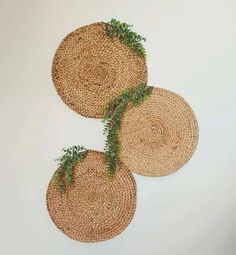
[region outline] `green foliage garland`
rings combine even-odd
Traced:
[[[136,87],[128,89],[119,96],[114,99],[108,104],[103,120],[105,124],[104,132],[107,136],[105,147],[105,155],[108,162],[108,172],[109,176],[113,176],[117,167],[119,163],[120,144],[119,143],[119,133],[121,125],[122,117],[128,106],[136,106],[140,104],[152,94],[153,87],[147,87],[146,84],[141,84]]]
[[[72,184],[74,180],[73,177],[73,172],[74,168],[78,162],[80,162],[85,158],[87,154],[87,150],[83,147],[79,146],[73,146],[66,149],[63,149],[64,154],[56,160],[58,163],[59,167],[55,174],[55,175],[60,193],[63,193],[67,185]]]
[[[123,43],[134,50],[137,54],[137,55],[143,57],[145,60],[146,58],[146,53],[145,49],[142,44],[142,41],[146,41],[146,38],[143,37],[135,32],[134,32],[130,29],[134,26],[124,23],[123,23],[115,19],[111,19],[111,21],[107,23],[106,32],[106,34],[110,37],[116,37]]]

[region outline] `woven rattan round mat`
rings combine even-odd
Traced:
[[[85,117],[102,118],[104,114],[105,107],[110,100],[121,93],[125,89],[136,86],[141,83],[147,83],[147,67],[144,59],[140,57],[131,49],[122,43],[116,38],[110,38],[105,34],[106,23],[96,23],[79,28],[64,38],[57,50],[53,61],[52,70],[52,75],[53,81],[58,93],[66,104],[72,109]]]
[[[190,159],[196,148],[198,140],[198,125],[194,114],[188,103],[180,96],[170,91],[159,88],[154,88],[150,97],[138,107],[129,108],[125,113],[122,122],[120,134],[121,153],[120,157],[124,164],[132,171],[139,174],[147,176],[162,176],[170,174],[174,172],[180,168]]]
[[[57,187],[56,179],[52,178],[47,191],[47,205],[49,213],[55,225],[67,235],[73,239],[85,242],[95,242],[109,239],[121,233],[128,225],[132,219],[136,208],[136,186],[135,181],[130,171],[122,163],[119,167],[116,174],[112,180],[108,178],[107,169],[107,163],[105,159],[104,153],[93,151],[89,151],[86,157],[82,162],[78,163],[74,170],[74,182],[73,186],[67,188],[65,192],[61,195]]]

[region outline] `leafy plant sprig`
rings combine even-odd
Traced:
[[[117,37],[121,42],[134,50],[137,54],[137,55],[146,59],[146,52],[144,46],[142,45],[142,41],[146,42],[146,38],[143,37],[135,32],[131,30],[133,26],[126,23],[121,22],[115,19],[111,19],[111,21],[107,23],[106,30],[106,34],[110,37]]]
[[[105,155],[108,162],[108,173],[111,178],[114,175],[116,168],[119,165],[120,159],[119,160],[120,153],[119,132],[121,127],[121,123],[123,115],[129,106],[136,106],[140,104],[150,96],[154,87],[147,87],[146,84],[141,84],[136,87],[125,90],[121,95],[115,98],[108,104],[103,120],[105,124],[104,132],[107,136],[105,147]]]
[[[55,175],[57,182],[58,188],[61,194],[62,193],[63,193],[67,185],[68,185],[72,184],[74,180],[73,177],[73,172],[74,168],[78,162],[80,162],[85,158],[87,154],[87,150],[83,147],[79,146],[73,146],[66,149],[63,149],[64,154],[56,160],[59,166],[58,170],[56,171]]]

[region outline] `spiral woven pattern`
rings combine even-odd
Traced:
[[[55,225],[67,235],[73,239],[85,242],[96,242],[109,239],[121,233],[128,225],[132,219],[136,208],[136,186],[135,181],[130,171],[122,164],[120,166],[115,176],[112,180],[108,178],[107,169],[104,153],[93,151],[89,151],[85,159],[76,166],[74,170],[74,184],[66,189],[65,193],[61,195],[57,188],[56,178],[52,178],[47,191],[47,205],[49,213]]]
[[[99,118],[103,117],[105,108],[108,102],[113,98],[121,93],[125,89],[136,86],[138,84],[147,82],[147,67],[144,59],[140,57],[131,49],[122,43],[116,38],[109,38],[105,33],[106,23],[96,23],[79,28],[64,38],[57,50],[53,61],[52,70],[52,76],[54,84],[58,93],[64,102],[72,109],[78,113],[86,117]]]
[[[159,88],[154,88],[151,96],[138,107],[129,108],[125,113],[122,122],[120,136],[121,153],[120,157],[124,164],[132,171],[139,174],[147,176],[162,176],[170,174],[174,172],[180,168],[190,159],[196,148],[198,140],[198,126],[197,121],[191,108],[187,102],[180,96],[170,91]]]

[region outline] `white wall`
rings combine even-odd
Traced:
[[[57,0],[0,0],[0,24],[1,28],[0,51],[0,163],[1,167],[0,190],[0,254],[9,255],[75,254],[92,255],[155,255],[159,254],[172,255],[236,255],[236,183],[236,19],[236,2],[232,0],[121,0],[117,1],[99,0]],[[164,87],[179,93],[191,104],[199,121],[200,131],[200,139],[198,148],[192,160],[179,171],[172,175],[160,178],[148,178],[135,175],[138,187],[138,204],[136,213],[131,225],[119,236],[109,241],[95,244],[85,244],[71,240],[57,230],[48,215],[45,204],[45,194],[48,183],[56,167],[55,158],[59,156],[62,147],[79,144],[89,148],[102,150],[104,145],[103,127],[100,121],[81,117],[65,106],[57,95],[51,80],[51,64],[54,53],[62,38],[77,27],[97,21],[108,21],[112,17],[134,24],[135,30],[147,37],[146,49],[148,53],[149,85]]]

